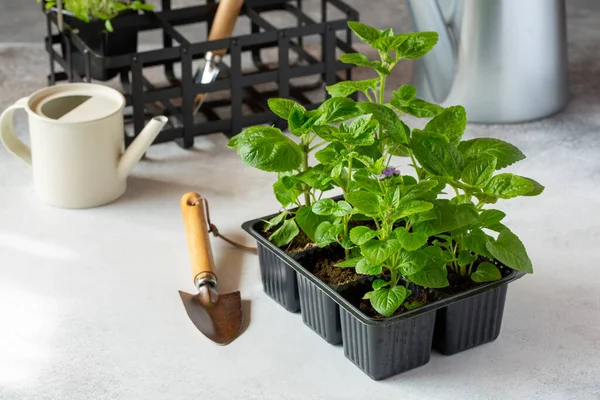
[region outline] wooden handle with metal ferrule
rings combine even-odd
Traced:
[[[244,0],[220,0],[208,38],[209,41],[223,39],[231,37]],[[226,54],[227,50],[225,49],[213,51],[213,54],[222,56]]]
[[[187,239],[189,253],[194,281],[195,282],[199,274],[209,272],[215,274],[214,261],[205,212],[205,207],[203,199],[198,193],[190,192],[182,196],[180,201]]]

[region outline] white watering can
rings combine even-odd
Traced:
[[[564,0],[407,0],[414,31],[434,31],[439,33],[440,38],[433,50],[417,61],[415,84],[420,98],[445,106],[462,105],[466,108],[468,120],[472,122],[491,123],[509,123],[533,120],[553,114],[563,109],[569,101],[568,80],[568,68]]]
[[[114,201],[125,193],[127,177],[167,122],[167,117],[154,117],[124,152],[124,121],[123,112],[126,102],[122,94],[106,86],[87,83],[69,83],[44,88],[25,98],[19,100],[0,115],[0,140],[9,151],[32,166],[34,193],[45,203],[62,208],[91,208]],[[24,109],[28,115],[31,149],[18,139],[13,130],[13,114],[16,109]]]

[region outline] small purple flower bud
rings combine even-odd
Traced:
[[[382,175],[386,177],[390,177],[395,175],[399,175],[401,174],[400,170],[397,169],[393,167],[387,167],[382,171]]]

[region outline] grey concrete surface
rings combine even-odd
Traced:
[[[534,178],[546,186],[543,196],[500,202],[497,207],[508,213],[506,224],[523,239],[536,272],[510,285],[501,334],[497,341],[448,358],[435,353],[427,365],[381,382],[374,382],[344,358],[343,349],[329,345],[302,324],[300,316],[286,312],[263,293],[257,259],[216,240],[212,240],[224,292],[238,289],[251,304],[250,326],[243,335],[227,347],[214,346],[196,331],[184,313],[177,290],[192,290],[185,238],[178,201],[183,193],[192,190],[204,194],[211,203],[213,222],[226,234],[250,244],[251,240],[239,228],[243,221],[273,212],[278,206],[269,193],[275,176],[243,166],[220,133],[198,139],[193,150],[183,150],[172,143],[154,146],[134,170],[126,195],[111,205],[91,210],[59,210],[41,204],[32,194],[30,168],[0,148],[0,400],[159,399],[264,399],[551,400],[600,400],[600,284],[598,244],[600,237],[600,90],[600,10],[597,2],[569,1],[569,60],[572,100],[562,113],[535,122],[511,125],[468,125],[466,137],[494,136],[516,144],[528,157],[508,171]],[[47,59],[33,31],[39,28],[34,4],[3,0],[16,15],[0,15],[0,110],[46,83]],[[382,27],[396,20],[391,11],[375,13],[365,2],[353,0],[362,12]],[[17,134],[27,142],[27,125],[22,113],[16,119]],[[395,86],[410,79],[410,70],[402,69],[390,80]],[[400,2],[387,2],[403,13]],[[7,41],[7,30],[17,35]],[[407,164],[398,158],[397,163],[403,169]]]

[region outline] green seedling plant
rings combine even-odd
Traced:
[[[380,60],[371,60],[362,53],[342,54],[340,61],[374,70],[375,78],[356,81],[344,81],[325,87],[331,97],[315,110],[308,110],[291,99],[270,99],[269,107],[278,116],[287,120],[291,138],[273,126],[256,126],[246,129],[231,139],[228,146],[236,151],[244,163],[264,171],[278,173],[273,190],[284,211],[265,223],[264,229],[271,232],[269,240],[279,246],[285,246],[302,232],[321,248],[338,242],[345,250],[345,259],[335,265],[341,268],[354,268],[358,274],[375,276],[371,288],[364,296],[381,316],[391,316],[401,307],[411,309],[421,305],[410,289],[418,286],[428,289],[444,288],[457,279],[485,282],[502,279],[500,264],[525,273],[532,273],[531,262],[521,241],[501,222],[506,215],[501,211],[485,208],[501,199],[539,195],[545,188],[534,180],[509,173],[495,173],[526,157],[516,147],[506,142],[493,138],[462,139],[467,122],[465,109],[458,105],[444,108],[417,98],[416,88],[403,84],[386,99],[386,81],[394,67],[402,60],[422,57],[436,45],[438,36],[435,32],[394,34],[391,29],[380,30],[358,22],[350,22],[349,26],[360,39],[376,50]],[[403,174],[391,164],[394,156],[406,157],[415,175]],[[404,115],[429,119],[423,129],[411,129],[405,121]],[[341,199],[323,198],[324,193],[337,188],[343,195]],[[352,100],[359,91],[367,101]],[[318,162],[309,166],[310,155]]]
[[[271,98],[268,103],[271,110],[278,116],[287,120],[291,135],[297,137],[297,141],[292,140],[278,128],[271,126],[254,126],[244,130],[230,140],[228,147],[236,150],[244,163],[263,171],[278,173],[278,178],[273,187],[274,195],[284,209],[280,214],[265,223],[265,231],[278,227],[268,238],[278,246],[286,246],[302,231],[314,242],[318,242],[315,229],[324,222],[339,224],[339,218],[348,219],[347,203],[334,203],[335,207],[317,214],[313,212],[313,204],[317,210],[326,203],[319,201],[324,193],[336,187],[347,188],[348,175],[344,170],[340,155],[335,152],[337,144],[332,147],[326,146],[341,141],[347,143],[346,153],[341,154],[344,158],[356,148],[374,143],[373,131],[376,127],[376,123],[366,116],[356,118],[361,113],[352,98],[331,98],[322,103],[316,110],[307,110],[301,105],[293,100],[278,98]],[[314,153],[318,160],[325,160],[326,164],[309,165],[309,156]],[[330,138],[332,126],[340,133],[340,137]],[[357,119],[348,125],[342,123],[353,118]]]
[[[353,173],[377,162],[379,173],[388,165],[393,154],[408,155],[407,143],[410,130],[400,118],[401,113],[394,112],[384,101],[385,82],[393,67],[403,58],[416,58],[426,53],[437,40],[437,34],[432,32],[395,35],[390,29],[384,32],[357,22],[349,22],[350,27],[361,37],[372,37],[383,60],[372,62],[357,52],[340,57],[343,62],[373,68],[379,78],[360,81],[347,81],[328,86],[327,90],[332,97],[324,102],[317,110],[308,111],[301,105],[289,99],[274,98],[269,100],[269,107],[278,116],[287,120],[290,132],[298,138],[298,143],[284,135],[278,128],[263,126],[250,127],[234,137],[227,146],[237,151],[244,163],[264,171],[279,173],[273,188],[275,195],[284,208],[283,212],[266,223],[265,230],[277,228],[268,238],[278,246],[286,246],[302,231],[314,242],[322,247],[337,241],[345,248],[348,257],[353,246],[349,238],[349,225],[352,218],[359,218],[359,213],[344,200],[336,202],[330,199],[320,199],[323,193],[334,188],[340,188],[345,198],[353,189]],[[400,91],[405,99],[404,112],[418,116],[435,115],[444,108],[415,98],[414,88],[405,85]],[[349,96],[358,91],[364,92],[367,102],[354,102]],[[308,166],[309,156],[314,150],[318,165]]]
[[[533,273],[532,263],[523,244],[517,236],[501,222],[506,215],[501,210],[484,208],[496,203],[501,199],[506,200],[521,196],[538,196],[545,188],[535,180],[510,173],[495,173],[523,159],[525,155],[515,146],[502,140],[491,138],[479,138],[461,141],[462,133],[455,135],[455,139],[446,141],[443,136],[427,136],[426,132],[411,145],[425,174],[433,179],[445,180],[452,189],[455,195],[451,200],[437,200],[435,209],[436,219],[424,222],[414,228],[418,231],[436,238],[435,244],[443,249],[448,256],[448,269],[461,279],[470,279],[475,282],[487,282],[502,279],[501,271],[493,261],[497,260],[509,268],[525,273]],[[498,234],[496,238],[486,232]],[[482,262],[477,261],[481,259],[487,260]]]
[[[132,1],[128,0],[62,0],[63,10],[73,13],[77,19],[88,23],[95,19],[104,21],[106,30],[110,33],[114,31],[111,20],[122,12],[130,10],[138,11],[141,10],[152,11],[154,8],[152,4],[147,4],[137,0]],[[57,2],[53,0],[51,1],[45,1],[46,10],[57,6]],[[37,0],[38,3],[43,0]]]

